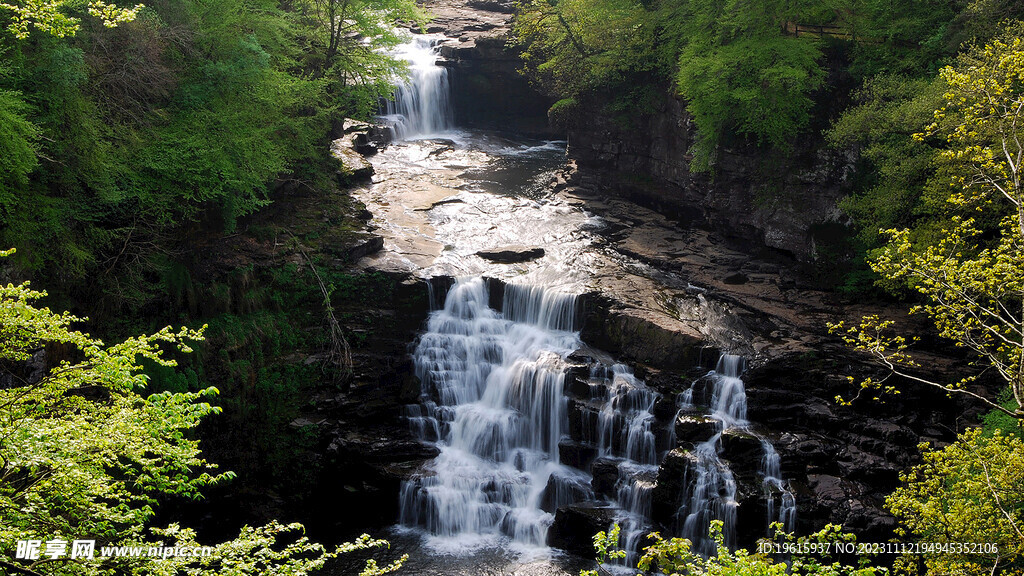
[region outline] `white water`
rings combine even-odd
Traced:
[[[567,399],[565,395],[566,356],[580,347],[576,297],[542,286],[506,286],[499,311],[491,308],[486,282],[479,278],[459,280],[445,295],[430,293],[433,312],[413,354],[422,394],[419,404],[406,406],[405,416],[416,437],[436,444],[441,454],[401,487],[401,524],[426,532],[428,545],[436,550],[461,552],[498,545],[520,550],[543,550],[556,507],[594,499],[590,474],[560,463],[559,442],[568,437]],[[618,474],[612,495],[629,563],[635,564],[635,554],[650,526],[652,496],[662,455],[657,452],[653,411],[658,397],[624,365],[597,365],[590,373],[591,404],[595,409],[577,441],[594,449],[598,456],[613,461]],[[701,401],[721,425],[714,437],[696,447],[686,481],[690,488],[677,513],[678,528],[705,555],[715,552],[706,536],[710,519],[725,520],[727,544],[735,546],[736,478],[719,456],[722,431],[732,428],[749,432],[741,358],[724,355],[709,379],[712,388]],[[395,53],[411,64],[409,81],[399,85],[384,117],[399,140],[412,140],[439,136],[454,138],[447,70],[437,64],[438,37],[416,36]],[[480,230],[462,225],[449,256],[461,249],[473,254],[483,238],[500,244],[524,244],[519,238],[542,239],[554,262],[545,262],[542,274],[516,276],[547,284],[566,283],[580,265],[559,252],[541,218],[521,217],[510,225],[500,219],[510,210],[483,210],[473,203],[475,210],[490,215],[479,222]],[[795,502],[781,477],[778,454],[767,440],[760,437],[764,454],[760,467],[768,510],[766,521],[782,520],[791,530],[795,517]],[[469,200],[460,197],[460,202],[435,206],[431,212],[436,228],[457,221]],[[510,156],[551,153],[560,146],[552,143],[533,147],[503,148],[497,152]],[[682,395],[681,406],[693,408],[693,388]],[[501,237],[511,229],[520,231],[514,243]],[[571,217],[567,210],[551,218],[563,223]]]
[[[439,45],[444,36],[432,35],[413,35],[410,41],[397,47],[391,54],[409,64],[409,78],[397,83],[394,99],[386,102],[385,113],[381,118],[392,128],[394,140],[406,140],[439,135],[453,128],[453,112],[450,102],[450,91],[447,68],[437,65]]]
[[[549,509],[591,497],[588,475],[559,463],[558,444],[568,427],[563,358],[581,345],[574,329],[576,297],[533,287],[506,286],[501,313],[490,308],[487,286],[481,278],[458,281],[449,291],[442,310],[433,312],[413,356],[423,395],[420,407],[409,407],[410,413],[421,412],[409,422],[425,441],[439,435],[440,454],[423,473],[403,484],[401,498],[401,523],[426,528],[438,548],[464,550],[487,544],[502,535],[524,547],[543,547],[554,515],[541,509],[546,496]]]
[[[676,514],[680,535],[691,540],[696,550],[705,555],[714,555],[716,546],[708,537],[709,522],[715,519],[723,521],[723,534],[726,545],[734,549],[736,545],[737,484],[733,473],[720,457],[722,433],[728,430],[739,430],[757,437],[760,441],[763,454],[759,468],[767,511],[766,527],[775,521],[782,522],[786,531],[792,531],[795,525],[796,507],[795,498],[781,477],[779,455],[769,440],[751,431],[747,415],[747,402],[744,383],[741,377],[744,368],[743,357],[724,354],[719,360],[715,370],[696,382],[679,397],[680,412],[695,410],[695,390],[700,386],[708,400],[707,405],[711,412],[710,417],[719,422],[718,431],[708,440],[697,445],[692,453],[694,457],[685,480],[688,492]],[[710,383],[710,393],[705,389]]]

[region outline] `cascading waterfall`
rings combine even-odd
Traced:
[[[397,84],[393,100],[385,102],[385,113],[381,118],[392,128],[394,140],[403,140],[434,135],[453,129],[453,112],[450,102],[450,90],[447,68],[437,65],[442,37],[434,35],[413,35],[410,41],[398,46],[391,54],[408,63],[409,77]]]
[[[664,453],[657,447],[676,444],[668,439],[671,427],[658,426],[654,413],[659,396],[622,364],[592,362],[589,375],[572,376],[589,385],[572,392],[581,404],[579,438],[571,438],[566,381],[571,364],[566,358],[583,346],[578,334],[577,297],[540,286],[505,285],[499,310],[493,309],[487,281],[478,278],[455,281],[441,304],[430,292],[434,309],[412,355],[421,386],[420,403],[406,407],[405,415],[412,432],[421,440],[435,443],[441,454],[401,486],[401,525],[424,528],[436,549],[467,550],[506,538],[522,548],[543,548],[557,507],[597,499],[592,475],[560,462],[560,443],[573,440],[590,447],[607,472],[612,465],[614,486],[604,479],[599,490],[613,501],[615,520],[621,527],[620,545],[628,552],[627,564],[634,563],[643,537],[651,528],[652,497]],[[720,456],[723,432],[740,431],[761,440],[763,457],[759,467],[767,502],[768,522],[781,521],[792,530],[796,503],[781,477],[779,455],[768,440],[751,432],[747,420],[742,358],[725,355],[714,370],[679,397],[680,411],[694,410],[697,404],[708,406],[717,427],[711,438],[692,449],[685,480],[688,491],[676,515],[678,531],[703,554],[714,554],[714,544],[706,537],[710,520],[723,519],[727,544],[735,546],[738,482]]]
[[[458,281],[449,291],[442,310],[434,311],[412,357],[422,386],[421,405],[407,408],[411,429],[425,440],[436,440],[440,453],[424,472],[404,483],[401,493],[401,524],[425,527],[430,534],[448,539],[440,544],[471,546],[501,534],[527,547],[544,546],[548,527],[558,506],[592,498],[589,475],[559,463],[558,444],[568,427],[567,399],[563,392],[565,374],[564,357],[580,346],[578,333],[574,332],[576,296],[528,286],[505,286],[502,313],[489,307],[487,283],[480,278]]]
[[[779,455],[769,440],[753,432],[746,418],[747,402],[744,383],[741,378],[744,366],[742,357],[725,354],[719,360],[715,370],[693,384],[678,400],[680,412],[696,410],[695,392],[704,391],[711,418],[718,422],[717,431],[707,440],[695,446],[685,482],[688,487],[688,494],[676,514],[680,535],[694,542],[694,549],[705,555],[715,554],[715,544],[707,537],[710,520],[717,519],[723,521],[723,535],[727,546],[735,548],[737,496],[737,483],[732,472],[720,457],[722,434],[728,430],[739,430],[757,437],[760,442],[763,455],[758,469],[767,503],[766,524],[781,522],[788,531],[795,526],[796,506],[795,498],[781,477]]]

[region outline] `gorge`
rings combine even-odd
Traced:
[[[483,130],[458,124],[460,97],[444,94],[465,72],[490,63],[450,61],[464,54],[453,39],[417,36],[402,51],[415,71],[379,120],[396,139],[370,157],[374,178],[355,193],[369,209],[383,249],[362,259],[362,266],[423,278],[432,310],[412,350],[417,400],[399,410],[411,436],[438,451],[403,475],[397,497],[402,549],[494,561],[488,550],[512,551],[511,559],[546,574],[550,546],[587,557],[592,553],[590,535],[618,523],[631,562],[649,530],[686,536],[703,555],[715,553],[707,532],[710,519],[724,520],[727,544],[751,547],[775,522],[803,534],[829,520],[857,528],[864,536],[882,537],[893,527],[878,498],[908,461],[896,446],[910,447],[923,437],[948,438],[941,426],[956,404],[940,402],[897,423],[874,405],[851,410],[832,405],[832,396],[847,388],[835,369],[857,361],[822,335],[831,313],[823,295],[799,284],[799,263],[785,256],[749,255],[697,225],[683,232],[671,221],[594,183],[583,165],[569,173],[562,168],[565,142],[529,140],[520,133]],[[693,261],[689,250],[706,254],[705,266]],[[425,559],[418,570],[442,570]],[[792,285],[777,281],[790,273]]]
[[[781,0],[298,0],[156,1],[133,7],[77,0],[10,0],[0,4],[0,552],[0,572],[33,576],[383,574],[395,571],[426,576],[600,576],[629,573],[737,576],[749,574],[1014,576],[1024,571],[1024,163],[1024,4],[1011,0],[868,1],[847,8]],[[777,541],[894,544],[879,556],[764,553],[764,537],[778,531]]]

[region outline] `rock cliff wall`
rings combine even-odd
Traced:
[[[600,113],[604,102],[583,103],[585,122],[574,123],[568,131],[569,153],[584,174],[578,182],[585,187],[600,182],[627,197],[686,223],[719,231],[750,251],[765,246],[807,262],[816,258],[820,231],[847,221],[837,204],[848,192],[852,160],[847,154],[827,149],[818,136],[796,144],[791,152],[782,155],[743,144],[720,147],[713,173],[691,173],[689,152],[696,130],[682,102],[667,90],[657,109],[637,119],[621,122]]]

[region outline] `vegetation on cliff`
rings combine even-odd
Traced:
[[[762,146],[785,149],[811,128],[813,115],[826,116],[817,125],[827,123],[836,97],[842,103],[848,86],[895,74],[907,79],[927,78],[967,40],[992,38],[1001,19],[1020,15],[1020,7],[1010,2],[899,1],[846,4],[776,0],[737,1],[529,0],[519,3],[514,29],[515,43],[523,49],[527,72],[547,90],[562,99],[553,111],[571,119],[571,109],[599,94],[615,94],[611,108],[627,117],[647,111],[646,105],[669,85],[683,98],[698,130],[689,165],[696,171],[711,169],[719,147],[742,138]]]
[[[246,0],[198,1],[157,0],[126,11],[77,0],[21,0],[0,4],[0,136],[0,245],[18,247],[15,263],[60,290],[76,289],[78,302],[103,302],[102,308],[91,311],[105,317],[140,308],[163,296],[165,280],[198,239],[233,230],[239,218],[267,205],[278,187],[326,188],[336,168],[327,153],[327,140],[334,118],[372,114],[380,97],[389,94],[398,63],[379,50],[400,41],[390,26],[398,19],[417,21],[421,15],[412,0],[372,0],[365,2]]]
[[[205,416],[220,411],[208,403],[219,392],[214,388],[172,393],[155,391],[142,371],[143,361],[173,367],[161,350],[170,346],[189,352],[186,342],[202,340],[202,331],[164,329],[150,336],[134,337],[110,346],[70,327],[83,319],[37,307],[35,302],[46,295],[23,284],[0,287],[0,434],[0,504],[4,520],[0,528],[0,565],[4,572],[31,575],[176,574],[303,575],[340,553],[388,544],[368,537],[329,550],[306,539],[300,525],[273,522],[260,528],[243,527],[237,539],[214,545],[208,555],[103,554],[103,548],[119,547],[198,549],[195,531],[175,525],[157,526],[153,521],[159,501],[171,495],[200,500],[203,488],[233,479],[232,472],[216,472],[216,466],[203,459],[192,431]],[[369,561],[364,576],[391,572],[401,565],[402,560],[381,568]]]
[[[912,135],[916,142],[932,141],[934,173],[930,185],[936,207],[935,217],[916,229],[891,229],[884,232],[890,241],[869,260],[873,269],[886,279],[918,293],[918,303],[910,313],[928,316],[941,336],[971,354],[975,371],[946,382],[919,377],[912,346],[919,338],[897,331],[896,322],[869,315],[853,328],[831,325],[852,346],[869,354],[886,369],[885,377],[861,381],[860,393],[898,392],[893,375],[915,381],[950,395],[963,395],[1016,422],[1015,427],[989,419],[989,435],[974,429],[963,433],[953,445],[925,453],[924,463],[902,477],[905,485],[888,498],[887,505],[903,523],[904,535],[926,542],[943,543],[982,541],[998,544],[998,552],[972,555],[941,551],[920,556],[929,572],[973,574],[1017,573],[1024,568],[1024,504],[1019,487],[1024,473],[1024,446],[1019,439],[1024,421],[1024,191],[1021,180],[1024,156],[1021,124],[1024,107],[1024,44],[1017,24],[986,46],[969,49],[952,66],[941,69],[942,101],[923,131]],[[974,385],[988,372],[1006,387],[1005,401],[991,399]],[[916,561],[906,560],[904,568],[912,571]]]

